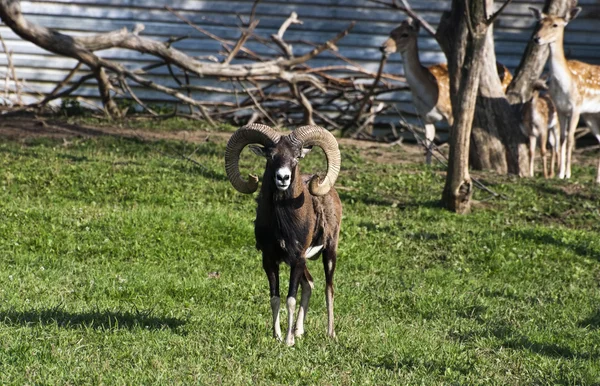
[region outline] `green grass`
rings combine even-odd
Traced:
[[[306,327],[307,333],[292,349],[271,339],[268,287],[254,243],[253,224],[255,205],[253,197],[236,193],[223,174],[223,143],[200,143],[194,157],[203,167],[167,156],[182,152],[191,153],[195,146],[172,142],[149,142],[105,137],[73,140],[70,144],[46,139],[0,143],[0,383],[5,384],[483,384],[600,384],[600,209],[600,190],[592,185],[593,168],[577,168],[572,182],[485,176],[486,183],[510,199],[481,202],[469,216],[457,216],[437,206],[444,180],[441,169],[412,164],[382,165],[371,162],[355,148],[343,147],[343,170],[338,185],[345,209],[336,275],[336,341],[327,338],[323,272],[319,261],[309,264],[316,282]],[[322,156],[312,155],[302,163],[304,172],[321,167]],[[244,169],[259,171],[262,161],[244,155]],[[282,268],[283,294],[287,286],[288,268]],[[488,198],[478,191],[475,199]]]

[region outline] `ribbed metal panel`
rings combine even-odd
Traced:
[[[246,21],[254,0],[221,0],[217,1],[181,0],[54,0],[50,1],[21,1],[23,12],[30,21],[74,35],[105,32],[125,27],[132,28],[137,22],[146,25],[142,35],[164,41],[170,37],[190,35],[188,39],[176,43],[175,47],[195,56],[213,55],[220,59],[220,44],[186,25],[165,9],[167,4],[204,29],[223,38],[235,41],[239,36],[240,17]],[[275,32],[293,10],[305,24],[291,26],[286,34],[286,41],[307,40],[314,42],[326,41],[353,21],[358,22],[352,32],[338,44],[340,53],[372,71],[376,71],[380,57],[378,48],[390,31],[405,17],[402,13],[365,0],[273,0],[261,2],[257,9],[257,17],[261,20],[256,32],[266,37]],[[13,55],[18,77],[24,80],[25,90],[33,94],[48,92],[76,65],[75,61],[53,55],[21,39],[5,26],[0,24],[0,31]],[[513,70],[517,66],[535,23],[528,10],[529,6],[542,7],[544,0],[524,1],[515,0],[507,8],[495,25],[497,59]],[[584,12],[567,27],[565,46],[568,57],[592,63],[600,64],[600,0],[579,0]],[[412,0],[412,4],[415,10],[436,27],[442,12],[450,8],[450,1],[426,0]],[[109,59],[115,59],[133,67],[138,67],[155,61],[151,56],[123,50],[107,50],[98,54]],[[436,42],[423,31],[419,44],[422,62],[426,65],[445,61]],[[381,98],[398,102],[401,109],[411,111],[409,92],[398,92]],[[327,51],[310,62],[312,66],[344,64],[337,58]],[[139,97],[156,102],[170,101],[168,97],[159,93],[136,89]],[[402,75],[403,68],[399,55],[394,55],[388,62],[386,71]],[[155,72],[154,78],[168,85],[176,86],[164,68]],[[262,55],[273,55],[272,50],[254,42],[248,42],[247,47]],[[0,54],[0,80],[5,78],[7,61],[6,55]],[[224,99],[232,97],[224,94],[195,94],[202,98]],[[92,85],[81,90],[81,94],[94,97],[97,91]],[[298,43],[293,46],[297,54],[308,51],[309,46]],[[216,80],[205,79],[194,83],[215,86],[220,85]],[[0,88],[4,88],[4,82],[0,82]]]

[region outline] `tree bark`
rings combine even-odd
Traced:
[[[525,176],[528,169],[528,153],[525,138],[520,131],[517,116],[513,111],[502,89],[496,66],[492,25],[486,31],[484,43],[483,66],[480,76],[478,98],[471,135],[470,159],[471,165],[474,169],[490,169],[502,174],[509,173]],[[441,48],[447,53],[456,50],[463,50],[466,44],[466,30],[459,32],[460,26],[464,17],[464,0],[452,2],[452,11],[443,15],[438,28],[437,35],[441,43],[450,46]],[[493,9],[493,0],[484,0],[481,5],[485,8],[482,20],[487,20]],[[453,88],[451,83],[451,94],[456,96],[459,88]],[[451,66],[451,57],[448,56],[449,71]],[[462,13],[456,10],[463,10]]]
[[[491,24],[486,32],[483,67],[481,72],[477,102],[471,137],[470,158],[472,168],[478,170],[493,170],[501,174],[507,174],[507,163],[506,150],[499,131],[503,129],[498,125],[498,110],[503,107],[496,106],[504,96],[497,68],[493,36],[493,27]],[[491,9],[493,1],[488,1],[487,8]]]
[[[463,42],[450,47],[448,61],[450,77],[451,99],[453,109],[454,121],[450,138],[450,150],[447,176],[442,198],[442,205],[452,211],[463,214],[470,212],[471,198],[473,187],[469,172],[469,152],[471,131],[477,98],[481,72],[483,67],[485,51],[487,27],[485,23],[485,4],[477,0],[454,0],[452,8],[452,19],[459,22],[453,24],[454,34],[451,39],[455,42]]]

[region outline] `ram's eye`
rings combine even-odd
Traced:
[[[554,25],[553,23],[553,28],[557,28],[558,26],[559,25],[555,23]]]
[[[409,36],[407,33],[405,33],[400,36],[403,38],[405,38]]]

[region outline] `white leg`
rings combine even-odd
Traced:
[[[326,303],[328,319],[328,327],[327,331],[328,336],[335,338],[334,323],[334,301],[333,286],[328,284],[326,286]]]
[[[560,127],[560,140],[559,144],[560,158],[559,172],[558,176],[561,180],[565,178],[566,170],[566,161],[567,157],[566,156],[567,150],[566,141],[568,134],[568,128],[570,124],[570,116],[564,115],[559,115]]]
[[[534,171],[535,165],[534,167],[535,158],[535,154],[536,142],[537,138],[533,135],[532,134],[529,138],[530,143],[529,143],[530,169],[530,177],[534,177]]]
[[[295,337],[301,337],[304,333],[304,322],[305,322],[311,295],[314,284],[310,281],[306,280],[304,277],[301,282],[302,290],[301,302],[298,314],[296,320]]]
[[[557,129],[556,127],[552,127],[549,131],[549,141],[551,153],[550,176],[550,177],[554,177],[555,171],[555,164],[558,158],[558,140]]]
[[[280,342],[282,338],[281,334],[280,321],[280,317],[279,313],[280,309],[280,297],[273,296],[270,301],[273,317],[273,336],[279,340]]]
[[[573,111],[572,115],[570,119],[570,125],[568,129],[567,146],[567,150],[566,171],[565,178],[569,179],[571,177],[572,157],[572,153],[574,149],[575,145],[575,134],[579,120],[580,115],[578,111]]]
[[[296,305],[296,299],[293,297],[288,297],[287,300],[288,323],[288,327],[286,337],[286,343],[288,346],[292,346],[295,344],[293,330],[294,326],[294,317]]]
[[[431,164],[432,155],[433,147],[433,143],[435,136],[435,126],[432,124],[425,124],[426,150],[427,151],[426,156],[426,164]]]

